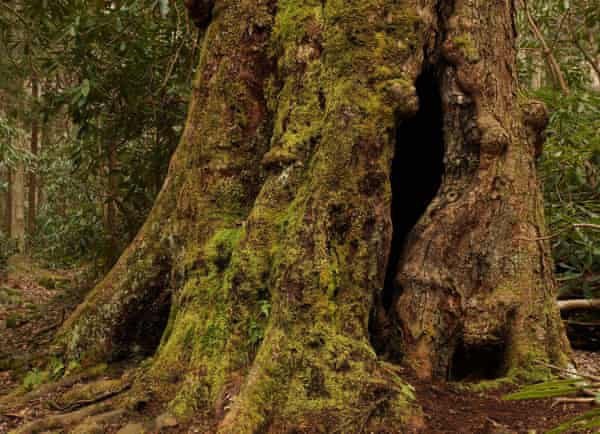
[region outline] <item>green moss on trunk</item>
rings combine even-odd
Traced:
[[[390,171],[394,152],[414,143],[396,143],[397,122],[414,115],[419,107],[414,84],[425,64],[436,68],[442,83],[447,162],[450,166],[441,191],[417,228],[402,271],[406,290],[396,310],[410,339],[406,342],[410,362],[422,359],[429,371],[446,370],[459,329],[469,343],[484,318],[488,337],[502,332],[516,337],[508,342],[508,368],[522,368],[526,353],[545,358],[562,358],[562,347],[549,356],[550,346],[540,346],[526,318],[556,319],[556,311],[540,311],[530,303],[514,319],[507,316],[511,306],[527,297],[549,304],[551,290],[538,291],[540,283],[551,282],[551,274],[535,265],[546,249],[538,244],[473,246],[473,242],[512,240],[543,224],[532,213],[537,204],[535,181],[525,185],[519,174],[532,163],[523,147],[512,146],[505,156],[489,154],[507,148],[501,131],[480,115],[493,101],[459,90],[471,105],[452,100],[460,86],[473,88],[463,75],[482,66],[476,57],[483,31],[442,46],[443,37],[453,35],[447,14],[430,1],[418,8],[411,1],[381,0],[275,1],[225,0],[215,2],[210,15],[185,132],[171,163],[169,176],[146,225],[117,265],[68,322],[58,339],[68,356],[89,363],[114,357],[137,344],[137,335],[123,330],[137,327],[140,313],[167,302],[171,309],[155,355],[144,366],[132,393],[147,393],[166,404],[179,419],[205,423],[204,431],[227,433],[278,432],[392,432],[419,426],[421,416],[411,389],[372,348],[368,321],[384,283],[392,236]],[[482,281],[472,276],[478,257],[499,259]],[[478,123],[484,134],[476,143],[465,144],[464,124]],[[442,259],[420,254],[419,242],[433,241]],[[512,142],[520,141],[518,119],[507,116]],[[504,82],[502,101],[511,97],[513,78],[499,75]],[[461,238],[467,229],[478,235],[491,224],[490,237]],[[463,207],[463,198],[471,198],[468,188],[485,195]],[[460,262],[447,262],[449,249],[460,248]],[[490,54],[485,67],[507,55],[511,52]],[[417,258],[425,258],[431,266],[414,271]],[[557,341],[562,337],[558,321],[550,323]],[[525,221],[531,223],[527,230],[511,232]],[[467,305],[471,300],[473,308],[458,310],[454,303]],[[508,250],[520,252],[513,265]],[[450,336],[448,347],[438,344]],[[501,108],[511,114],[511,103]],[[462,209],[474,215],[457,214]]]

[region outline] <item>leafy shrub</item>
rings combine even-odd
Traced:
[[[61,49],[52,56],[52,69],[68,71],[69,80],[51,88],[46,88],[39,107],[51,124],[57,120],[62,127],[66,115],[73,127],[67,134],[60,126],[61,136],[53,135],[54,144],[43,146],[38,156],[36,169],[44,185],[45,200],[40,207],[33,246],[38,254],[58,267],[93,262],[99,272],[109,268],[139,229],[151,207],[166,174],[171,154],[177,145],[185,118],[191,79],[194,69],[198,35],[193,27],[183,25],[184,6],[175,2],[148,0],[125,0],[115,7],[103,2],[64,2],[25,3],[20,15],[35,22],[46,17],[53,17],[49,24],[26,30],[38,36],[35,42],[61,40]],[[108,223],[107,210],[115,207],[114,220]]]
[[[546,103],[550,110],[551,114],[545,151],[541,159],[539,168],[543,180],[546,210],[553,251],[562,295],[594,297],[600,297],[600,213],[600,128],[600,95],[587,92],[574,92],[568,98],[549,90],[540,90],[534,95]]]
[[[6,318],[5,323],[7,329],[12,329],[16,328],[19,324],[19,320],[18,316],[14,315],[11,315]]]
[[[56,357],[52,357],[50,361],[48,369],[49,369],[49,375],[50,379],[54,381],[60,379],[64,375],[65,371],[65,366],[62,360]]]
[[[44,382],[47,376],[45,372],[41,371],[36,368],[32,369],[34,370],[29,371],[26,375],[23,380],[23,386],[27,391],[31,391]]]

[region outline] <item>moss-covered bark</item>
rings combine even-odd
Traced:
[[[510,4],[504,3],[479,9],[470,4],[446,10],[435,3],[391,0],[224,0],[218,1],[186,0],[196,24],[208,24],[186,128],[162,191],[143,229],[112,271],[64,326],[58,341],[67,357],[90,363],[153,349],[152,331],[161,340],[155,355],[145,366],[134,390],[165,402],[176,415],[205,423],[205,430],[226,433],[279,432],[388,432],[416,428],[421,421],[409,387],[373,349],[369,321],[371,316],[404,326],[405,343],[393,341],[423,373],[442,372],[460,336],[466,343],[486,326],[490,336],[510,330],[510,366],[521,367],[526,354],[561,361],[563,352],[562,333],[552,301],[551,269],[544,244],[516,240],[540,235],[543,225],[530,142],[536,128],[525,128],[515,98],[514,72],[505,69],[512,61],[511,35],[498,50],[487,26],[498,21],[512,33]],[[404,291],[391,310],[380,305],[392,236],[390,172],[394,151],[418,144],[396,142],[397,123],[414,115],[419,107],[415,83],[423,67],[435,68],[443,98],[447,171],[442,190],[412,234],[399,270]],[[534,330],[540,317],[545,319],[549,330]],[[448,249],[458,247],[460,254],[448,259]],[[419,259],[427,266],[416,269]]]

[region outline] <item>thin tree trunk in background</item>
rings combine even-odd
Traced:
[[[588,66],[592,71],[592,72],[596,77],[600,77],[600,62],[596,59],[595,59],[593,55],[589,53],[583,45],[581,41],[574,36],[573,41],[574,45],[576,46],[588,64]]]
[[[1,195],[0,200],[0,232],[7,233],[5,232],[6,224],[6,197],[4,189],[0,190]],[[0,184],[4,183],[6,177],[5,173],[6,171],[4,168],[0,167]]]
[[[37,212],[39,213],[43,206],[45,202],[44,193],[44,180],[42,174],[38,173],[37,176],[37,189],[36,196]],[[50,133],[50,129],[51,127],[47,121],[43,121],[41,128],[41,135],[39,144],[38,149],[38,156],[49,143]]]
[[[3,230],[8,238],[11,234],[12,220],[12,176],[11,169],[7,167],[5,173],[7,186],[5,194],[4,222]]]
[[[29,175],[28,190],[28,217],[27,221],[28,225],[27,231],[30,238],[34,237],[35,227],[35,223],[37,212],[37,204],[36,200],[37,192],[37,177],[35,169],[30,171]],[[38,155],[39,139],[39,116],[37,112],[37,104],[39,99],[40,89],[38,80],[34,76],[31,83],[32,93],[32,97],[35,106],[32,112],[31,127],[31,152],[34,157]]]
[[[591,68],[590,67],[591,83],[591,87],[596,91],[600,91],[600,74],[597,73],[595,69]],[[597,58],[596,62],[600,65],[600,54]]]
[[[600,50],[596,48],[596,54],[587,54],[587,52],[582,53],[588,61],[590,70],[590,74],[591,88],[596,91],[600,91]],[[588,38],[591,46],[595,46],[594,36],[591,33]]]
[[[587,36],[580,36],[573,30],[578,26],[570,20],[570,24],[569,28],[571,40],[574,45],[583,57],[590,71],[590,87],[595,90],[600,90],[600,52],[597,46],[594,33],[592,32],[588,32]],[[584,42],[587,38],[591,50],[584,46]]]
[[[541,46],[549,68],[556,83],[561,91],[565,96],[569,95],[570,91],[565,79],[562,71],[554,55],[552,50],[548,45],[539,27],[528,6],[527,0],[523,0],[524,10],[533,34],[540,44]]]
[[[114,255],[111,258],[111,266],[115,259],[114,254],[118,251],[117,246],[117,212],[116,199],[118,194],[117,159],[117,148],[115,142],[111,139],[108,144],[107,154],[107,184],[106,201],[104,205],[105,213],[105,231],[108,237],[108,251]]]
[[[543,86],[545,77],[545,69],[543,65],[543,61],[541,57],[537,51],[531,54],[533,71],[531,77],[531,83],[530,85],[533,90],[538,90]]]
[[[10,236],[17,241],[17,249],[21,252],[23,252],[25,248],[25,186],[26,180],[24,163],[21,161],[17,161],[11,177],[11,201],[12,207]],[[22,142],[17,145],[22,146]]]

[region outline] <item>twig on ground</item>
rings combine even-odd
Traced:
[[[543,366],[551,368],[564,373],[570,376],[574,375],[582,378],[583,379],[588,379],[596,383],[600,383],[600,377],[582,373],[557,366],[555,365],[540,361],[537,361],[536,363]]]
[[[582,397],[578,398],[556,398],[553,403],[552,407],[561,403],[593,403],[597,400],[596,399],[595,397]]]
[[[567,311],[579,309],[585,309],[600,310],[600,299],[574,299],[570,300],[562,300],[557,302],[558,306],[561,311]]]

